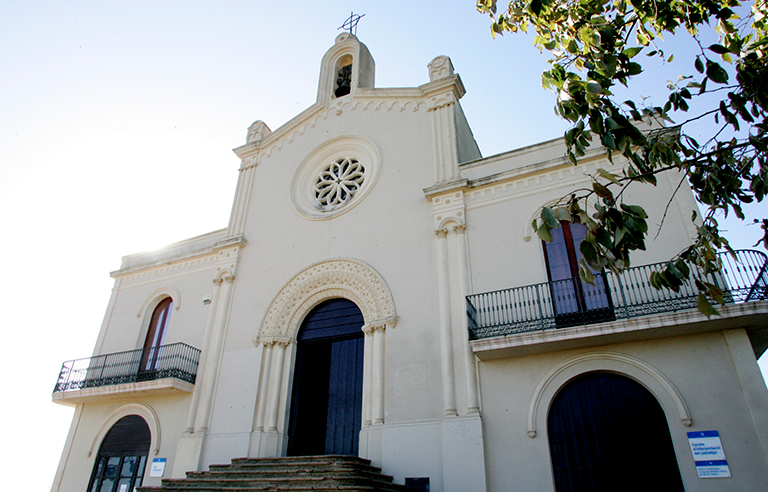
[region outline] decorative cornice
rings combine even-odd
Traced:
[[[428,200],[433,200],[434,197],[459,190],[468,190],[468,180],[463,178],[455,179],[455,180],[438,183],[430,187],[423,189],[425,196]]]
[[[514,199],[520,199],[530,195],[540,195],[544,190],[562,188],[567,188],[562,194],[572,191],[572,187],[580,182],[589,182],[588,174],[596,172],[597,168],[602,166],[603,161],[597,160],[575,166],[568,164],[564,164],[545,169],[541,169],[537,172],[531,172],[522,174],[514,173],[503,173],[490,177],[493,179],[470,180],[465,194],[467,210],[470,210]]]
[[[203,264],[212,262],[216,260],[212,255],[226,256],[224,250],[232,248],[234,253],[236,253],[247,245],[247,241],[242,235],[226,238],[217,242],[211,246],[180,254],[161,258],[145,263],[110,272],[110,276],[114,278],[123,277],[130,275],[135,275],[145,271],[158,270],[153,274],[164,273],[170,269],[177,270],[184,269]]]
[[[451,92],[455,98],[455,100],[459,100],[466,92],[466,91],[459,75],[457,74],[454,74],[441,78],[419,86],[419,89],[430,98],[446,92]]]

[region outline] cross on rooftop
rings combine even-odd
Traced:
[[[359,15],[353,13],[355,12],[351,12],[350,17],[337,29],[339,30],[343,29],[349,31],[350,34],[356,35],[357,25],[360,20],[365,14]]]

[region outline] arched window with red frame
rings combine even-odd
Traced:
[[[561,227],[551,229],[552,239],[550,243],[543,242],[544,253],[548,274],[556,325],[562,327],[601,321],[607,321],[615,319],[606,276],[600,272],[594,272],[594,284],[585,283],[579,279],[579,262],[582,258],[580,246],[587,233],[586,227],[581,224],[561,220]]]
[[[142,359],[140,369],[140,373],[150,373],[157,370],[161,362],[162,348],[170,318],[173,305],[173,298],[167,297],[160,302],[154,309],[149,325],[143,348]]]

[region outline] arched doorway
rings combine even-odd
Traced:
[[[638,491],[661,490],[672,492],[684,490],[666,418],[662,409],[655,397],[641,385],[625,377],[608,373],[588,373],[576,378],[563,387],[553,401],[548,417],[548,434],[556,491]]]
[[[115,492],[132,491],[142,483],[151,441],[151,435],[149,427],[144,419],[137,415],[129,415],[122,418],[112,426],[101,444],[95,463],[88,489],[89,492]]]
[[[299,332],[289,429],[289,441],[288,454],[292,456],[334,454],[357,455],[362,412],[363,353],[364,341],[362,312],[354,303],[345,299],[334,299],[323,302],[313,309],[305,319]]]

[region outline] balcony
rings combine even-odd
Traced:
[[[200,350],[183,343],[175,343],[147,349],[140,349],[115,353],[68,361],[63,363],[53,394],[53,401],[65,404],[73,404],[107,398],[141,394],[188,393],[192,391],[195,380],[200,354]]]
[[[697,290],[694,283],[694,271],[677,293],[667,289],[657,290],[649,284],[650,273],[664,268],[665,262],[631,268],[618,275],[608,272],[596,274],[594,285],[585,284],[576,278],[538,284],[467,296],[467,308],[469,340],[478,340],[553,329],[587,325],[696,308]],[[768,299],[768,260],[762,252],[749,250],[738,250],[735,258],[725,252],[720,255],[723,265],[722,271],[715,275],[707,275],[700,279],[717,285],[723,290],[726,304],[730,305]]]

